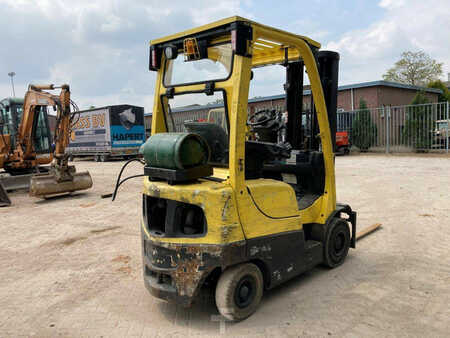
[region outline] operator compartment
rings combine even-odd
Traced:
[[[322,144],[322,140],[329,141],[321,136],[324,131],[319,128],[316,106],[309,86],[304,87],[304,63],[302,59],[292,60],[286,50],[283,61],[265,68],[257,67],[253,69],[251,77],[249,99],[252,94],[252,88],[257,88],[266,77],[281,72],[280,77],[284,75],[285,81],[282,85],[285,91],[285,101],[280,107],[276,101],[264,106],[258,104],[249,108],[247,124],[249,128],[249,139],[246,143],[246,179],[270,179],[284,182],[290,185],[294,191],[299,210],[305,210],[311,206],[324,195],[327,176],[323,148],[334,149],[336,128],[336,99],[339,55],[335,52],[325,51],[317,51],[318,69],[322,83],[327,112],[331,144]]]

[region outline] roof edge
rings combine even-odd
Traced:
[[[381,80],[377,80],[379,81],[374,81],[358,83],[354,84],[340,86],[339,85],[338,90],[344,90],[360,88],[378,86],[382,86],[398,88],[414,90],[421,91],[421,90],[427,92],[438,93],[438,94],[442,93],[442,90],[434,88],[430,88],[412,85],[406,84],[387,81]]]
[[[338,87],[338,91],[377,86],[381,86],[398,88],[414,90],[418,91],[422,90],[426,92],[434,93],[438,94],[442,93],[442,90],[434,88],[430,88],[410,85],[392,82],[381,80],[375,81],[365,82],[347,85],[343,85]],[[201,105],[193,107],[185,108],[187,107],[182,107],[171,109],[175,112],[180,111],[190,111],[200,109],[208,109],[221,107],[223,105],[217,104],[211,105]],[[266,96],[260,97],[252,98],[247,101],[250,103],[252,103],[264,101],[284,99],[286,94],[279,94],[277,95]],[[302,95],[311,95],[311,90],[304,90]],[[152,113],[148,113],[144,116],[152,116]]]

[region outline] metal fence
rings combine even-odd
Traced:
[[[362,151],[395,152],[448,152],[450,144],[449,131],[450,123],[449,106],[448,102],[399,106],[390,106],[360,110],[341,112],[337,112],[337,131],[348,131],[351,144]]]
[[[337,132],[348,132],[350,143],[360,151],[381,152],[449,152],[450,142],[450,125],[449,102],[398,106],[387,106],[379,108],[370,108],[362,110],[344,111],[337,112]],[[173,119],[177,131],[185,130],[182,123],[186,120],[204,120],[208,118],[209,106],[202,106],[197,109],[188,111],[174,110]],[[248,110],[249,115],[265,109],[274,109],[278,111],[284,111],[284,106],[259,106],[255,109]],[[307,128],[309,115],[305,114],[302,122]]]
[[[449,102],[396,106],[387,106],[379,108],[370,108],[362,110],[344,111],[337,112],[337,132],[348,132],[350,143],[360,151],[381,152],[449,152],[450,142],[450,125]],[[285,110],[282,106],[260,106],[255,111],[267,109]],[[308,117],[301,122],[307,127]]]

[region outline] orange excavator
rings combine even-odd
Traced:
[[[24,99],[22,109],[1,105],[0,124],[0,169],[3,169],[13,177],[32,174],[29,183],[31,196],[45,197],[57,194],[68,193],[89,188],[93,185],[91,176],[88,172],[76,173],[75,167],[68,165],[68,155],[64,152],[69,142],[72,124],[76,123],[76,111],[71,112],[71,106],[77,108],[70,98],[69,85],[56,86],[52,84],[48,85],[30,85]],[[50,105],[57,111],[56,124],[52,145],[50,141],[48,124],[46,111]],[[0,180],[0,204],[6,205],[11,204]],[[62,89],[59,95],[54,95],[46,90]],[[51,163],[50,167],[41,167],[39,166]]]

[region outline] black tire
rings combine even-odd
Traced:
[[[330,223],[327,230],[326,237],[324,245],[324,264],[330,268],[334,268],[340,265],[344,262],[349,250],[350,244],[350,232],[348,224],[346,221],[338,218],[333,218]]]
[[[96,162],[100,162],[100,156],[98,155],[94,155],[94,161]]]
[[[75,161],[74,160],[74,158],[72,155],[68,157],[68,161],[71,162]]]
[[[259,305],[263,294],[264,283],[263,276],[259,268],[255,265],[251,263],[244,263],[230,268],[224,271],[220,277],[216,287],[215,297],[218,310],[226,318],[233,321],[239,321],[248,317],[254,313]]]
[[[106,155],[100,155],[100,161],[103,162],[107,162],[108,160],[108,156]]]

